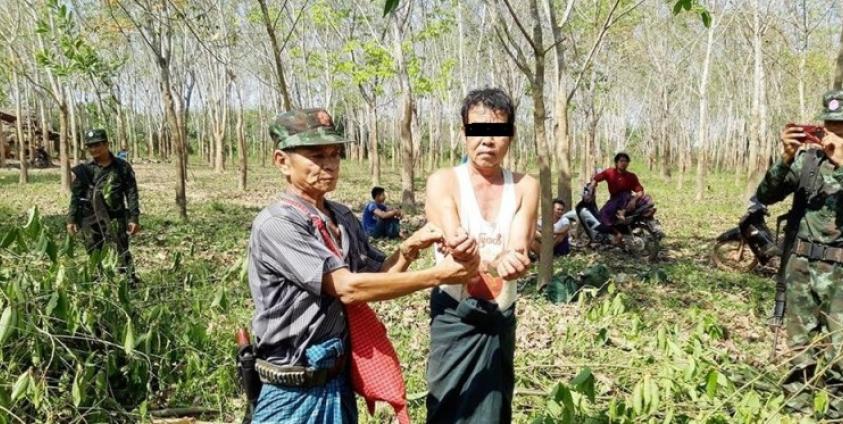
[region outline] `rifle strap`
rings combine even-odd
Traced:
[[[817,149],[807,149],[800,154],[804,157],[797,187],[794,193],[792,206],[788,214],[787,222],[785,243],[783,252],[784,254],[781,268],[784,268],[786,263],[785,259],[791,254],[793,246],[796,241],[796,237],[799,227],[801,221],[804,217],[808,207],[808,201],[820,189],[816,186],[816,182],[819,175],[820,165],[824,157],[824,152]],[[783,270],[779,273],[783,275]]]

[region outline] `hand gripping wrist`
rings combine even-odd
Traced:
[[[408,246],[406,241],[399,244],[399,251],[402,256],[406,259],[410,261],[416,260],[419,256],[419,249],[412,247]]]

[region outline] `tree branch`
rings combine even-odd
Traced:
[[[512,35],[509,31],[508,26],[503,23],[501,19],[496,19],[496,34],[509,55],[512,57],[516,64],[532,82],[535,76],[533,72],[530,70],[526,56],[518,43],[514,39]],[[506,36],[506,40],[505,42],[500,34],[500,30],[502,30]],[[493,9],[493,13],[499,14],[499,10]],[[509,50],[510,46],[512,50]]]
[[[593,44],[589,53],[577,77],[573,86],[569,92],[567,99],[570,102],[581,83],[584,74],[590,65],[595,54],[602,42],[603,38],[608,30],[615,22],[613,18],[615,12],[619,6],[620,0],[615,0],[599,33]],[[626,11],[627,13],[644,2],[641,0]]]
[[[521,23],[516,13],[511,5],[508,0],[502,0],[506,6],[511,16],[522,34],[535,52],[540,51],[540,48],[535,45],[534,40],[530,37]]]
[[[284,51],[285,48],[296,28],[297,24],[301,17],[309,1],[305,0],[302,5],[299,11],[291,25],[290,31],[287,34],[280,48],[280,51]],[[285,5],[287,1],[285,0]]]
[[[133,15],[128,11],[121,0],[115,2],[126,15],[141,36],[142,39],[150,48],[159,59],[161,58],[161,52],[159,46],[157,46],[145,34],[143,25],[135,19]],[[113,9],[110,4],[113,2],[109,2],[109,13],[121,33],[127,40],[131,40],[131,39],[113,12]],[[138,2],[138,7],[143,7],[139,4]]]
[[[503,48],[507,54],[512,60],[516,65],[525,75],[531,82],[534,80],[534,76],[532,72],[526,64],[526,62],[519,59],[510,49],[507,42],[503,38],[500,32],[500,28],[496,28],[496,34]]]

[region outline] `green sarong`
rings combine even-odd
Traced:
[[[431,298],[431,347],[427,370],[428,395],[426,401],[428,423],[511,423],[514,385],[514,355],[516,319],[514,313],[514,305],[505,311],[500,311],[495,303],[475,298],[469,298],[458,302],[438,288],[433,290]]]

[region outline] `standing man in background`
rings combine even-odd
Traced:
[[[67,217],[66,227],[69,234],[74,235],[81,230],[85,238],[86,249],[90,253],[101,250],[107,243],[115,248],[120,258],[121,270],[135,280],[133,261],[129,248],[129,236],[135,235],[140,231],[139,218],[140,214],[138,190],[134,172],[129,163],[114,156],[110,151],[107,134],[104,129],[92,129],[85,133],[84,144],[92,159],[88,162],[74,166],[71,175],[71,197]]]

